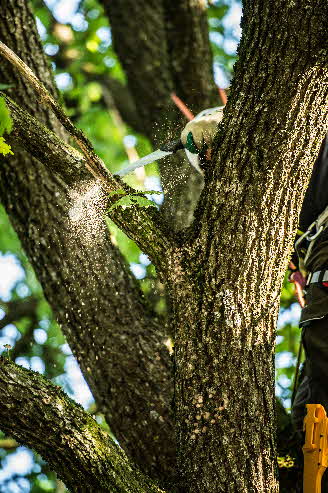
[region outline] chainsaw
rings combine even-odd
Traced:
[[[134,162],[130,165],[115,173],[116,176],[122,177],[132,172],[136,169],[144,166],[148,164],[173,154],[182,149],[186,151],[189,161],[198,172],[202,174],[202,171],[199,166],[198,161],[198,155],[193,154],[186,149],[184,147],[180,139],[177,139],[168,141],[155,151],[149,154]]]

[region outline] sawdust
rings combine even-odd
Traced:
[[[68,214],[74,233],[78,235],[83,242],[89,245],[99,238],[99,235],[104,234],[106,230],[106,224],[104,220],[107,204],[107,195],[102,188],[99,182],[98,182],[93,179],[91,179],[77,184],[69,191],[71,204]]]

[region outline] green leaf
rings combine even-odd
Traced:
[[[141,193],[143,194],[152,195],[157,194],[155,195],[160,195],[164,192],[160,191],[154,190],[143,190],[137,191],[133,193],[129,194],[127,194],[125,190],[121,189],[120,189],[109,192],[108,196],[111,196],[119,194],[126,194],[126,196],[137,196]]]
[[[126,208],[136,206],[136,205],[140,207],[156,207],[156,204],[150,200],[144,197],[137,196],[131,195],[126,195],[117,201],[109,208],[108,212],[109,212],[118,207]]]
[[[3,137],[0,137],[0,154],[4,155],[4,156],[8,154],[14,154],[11,149],[11,146],[6,143]]]
[[[127,193],[123,189],[119,189],[111,192],[107,195],[111,196],[120,194],[125,196],[114,202],[114,203],[108,210],[108,212],[117,207],[120,206],[124,208],[129,207],[136,205],[140,207],[157,207],[155,203],[144,196],[140,196],[140,194],[152,195],[154,194],[159,195],[163,192],[153,190],[139,191],[129,194],[125,194]]]
[[[150,190],[144,190],[146,191],[141,192],[146,194],[149,195],[160,195],[164,192],[160,191]]]
[[[3,97],[0,97],[0,137],[1,135],[2,137],[5,132],[10,133],[12,129],[12,121],[9,110],[8,109],[6,105],[6,103]]]
[[[111,196],[119,194],[123,194],[122,195],[126,193],[123,189],[117,189],[119,190],[115,190],[111,192],[110,191],[108,195],[109,197]]]

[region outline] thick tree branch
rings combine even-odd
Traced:
[[[14,126],[12,135],[22,147],[41,162],[45,164],[51,171],[56,173],[69,185],[75,184],[82,180],[91,180],[90,169],[87,163],[87,159],[77,150],[64,142],[4,94],[0,92],[10,110]],[[158,268],[164,271],[167,267],[167,255],[174,243],[174,238],[156,210],[148,212],[144,209],[136,206],[129,210],[124,210],[117,208],[109,215],[114,222],[126,232],[150,257]],[[118,179],[114,179],[106,170],[106,177],[98,175],[96,179],[101,180],[100,186],[109,192],[125,189],[127,194],[132,190]],[[112,203],[123,195],[114,195],[108,200]]]
[[[84,165],[94,178],[98,181],[100,185],[106,192],[111,193],[122,188],[122,184],[109,173],[104,163],[96,154],[91,143],[86,137],[81,130],[77,129],[59,105],[31,70],[13,51],[0,41],[0,53],[19,70],[20,74],[30,83],[41,98],[41,101],[52,109],[60,122],[75,140],[85,155]],[[140,247],[144,251],[149,255],[157,267],[164,268],[166,255],[170,248],[169,228],[163,227],[159,220],[154,222],[155,213],[148,214],[144,208],[132,207],[136,211],[132,218],[130,213],[117,214],[113,214],[112,218]]]
[[[163,0],[165,15],[169,20],[166,24],[166,34],[172,77],[177,94],[187,103],[195,114],[201,110],[211,105],[217,106],[223,104],[219,96],[218,90],[214,82],[213,67],[213,58],[209,40],[208,21],[207,14],[208,4],[203,0],[186,0],[178,2],[174,0]]]
[[[0,401],[1,429],[22,443],[37,451],[49,464],[72,492],[89,492],[154,493],[160,493],[161,490],[131,464],[124,453],[98,425],[91,416],[71,400],[57,387],[38,374],[18,366],[6,358],[0,357]]]
[[[40,102],[49,107],[54,113],[67,132],[71,135],[86,157],[86,161],[85,165],[96,180],[99,180],[108,192],[114,191],[117,185],[114,178],[110,175],[104,163],[95,153],[92,145],[82,131],[76,128],[57,101],[52,96],[43,84],[39,80],[33,72],[10,48],[0,41],[0,54],[6,58],[18,71],[34,89],[40,98]]]
[[[131,0],[127,1],[117,0],[113,1],[101,0],[110,21],[114,47],[127,76],[129,92],[133,95],[137,110],[144,127],[146,135],[153,140],[162,138],[171,126],[173,120],[179,115],[170,99],[170,93],[174,88],[171,77],[167,49],[164,16],[164,10],[162,1],[151,0],[145,3],[141,10],[139,4]]]

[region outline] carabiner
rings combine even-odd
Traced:
[[[312,236],[308,236],[305,238],[309,241],[312,241],[318,237],[323,230],[323,225],[321,225],[317,232],[313,235]]]
[[[295,245],[295,249],[297,250],[300,244],[306,239],[308,239],[308,236],[315,225],[316,223],[316,221],[314,221],[309,227],[305,233],[304,233],[296,240]]]

